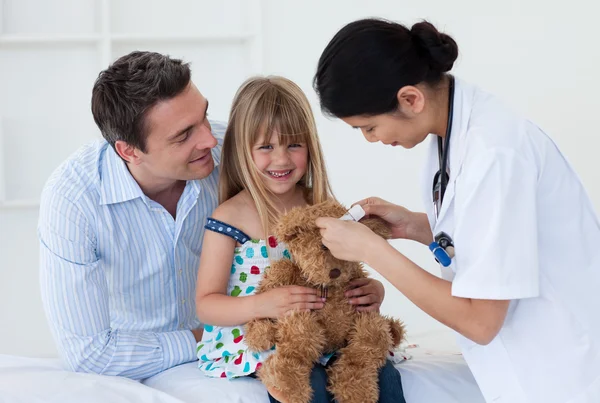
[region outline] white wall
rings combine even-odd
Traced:
[[[110,60],[135,47],[180,53],[194,61],[194,80],[201,90],[207,92],[215,109],[212,117],[225,118],[233,91],[246,75],[256,73],[284,75],[296,81],[307,93],[315,110],[331,179],[337,196],[346,204],[374,194],[415,209],[421,209],[419,169],[423,159],[423,147],[407,150],[367,144],[359,133],[339,122],[322,117],[311,84],[319,54],[337,30],[350,20],[370,16],[380,16],[410,24],[425,18],[455,37],[461,53],[453,73],[507,99],[551,135],[577,169],[596,207],[600,207],[600,181],[592,161],[600,143],[597,128],[600,86],[596,71],[600,61],[596,18],[600,10],[598,1],[573,0],[567,3],[536,0],[485,2],[474,0],[432,0],[425,2],[322,0],[295,1],[263,0],[260,12],[235,7],[235,2],[172,1],[169,9],[157,0],[151,2],[153,6],[140,8],[146,18],[134,18],[135,5],[146,4],[141,0],[127,0],[111,10],[115,31],[133,29],[160,36],[181,34],[192,35],[227,26],[228,32],[252,29],[260,36],[248,49],[235,42],[209,46],[187,41],[116,43],[110,48]],[[89,96],[93,80],[103,64],[95,42],[74,46],[7,45],[0,40],[0,117],[4,116],[0,131],[4,133],[4,154],[0,153],[0,172],[7,172],[4,189],[14,197],[34,197],[41,183],[57,163],[84,142],[97,135],[89,110]],[[55,352],[39,302],[36,227],[36,208],[0,208],[0,354],[50,355]],[[41,37],[48,32],[64,32],[51,27],[49,14],[63,15],[62,10],[74,10],[82,32],[91,24],[93,33],[105,30],[97,20],[98,9],[106,0],[69,1],[53,0],[54,8],[42,0],[4,0],[4,16],[0,15],[0,34],[37,31]],[[442,326],[426,316],[389,285],[383,311],[404,319],[411,334],[417,336]],[[433,273],[439,272],[426,248],[401,241],[393,244]],[[67,67],[72,81],[58,83]],[[55,64],[59,55],[68,59],[69,64]],[[216,64],[214,54],[222,54],[226,61]],[[182,9],[187,19],[180,23]],[[248,62],[245,69],[234,68]]]
[[[581,0],[554,3],[540,0],[514,0],[495,2],[473,0],[387,1],[322,1],[284,2],[270,0],[265,12],[264,46],[267,51],[265,65],[271,72],[285,75],[297,81],[309,95],[314,107],[319,108],[311,83],[320,53],[337,30],[351,20],[371,16],[383,17],[408,24],[427,19],[454,37],[458,44],[460,55],[454,70],[455,74],[503,97],[547,131],[555,140],[580,174],[596,207],[600,207],[600,175],[592,162],[600,144],[600,131],[598,127],[600,82],[598,72],[600,49],[598,45],[597,16],[600,9],[598,2]],[[316,110],[325,156],[335,191],[342,201],[349,203],[375,194],[413,209],[422,209],[419,169],[424,155],[424,147],[408,150],[368,144],[357,131],[353,131],[342,122],[325,118]],[[387,296],[382,310],[406,320],[409,332],[417,335],[442,326],[423,314],[394,288],[387,286]],[[437,275],[439,271],[425,247],[403,242],[394,242],[400,250]]]

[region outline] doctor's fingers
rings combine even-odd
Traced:
[[[394,204],[377,198],[377,201],[371,202],[366,202],[363,204],[361,206],[365,212],[365,216],[378,216],[384,218],[394,212],[394,211],[402,207]],[[369,198],[365,200],[370,200]]]
[[[321,242],[324,247],[335,255],[335,252],[339,250],[344,241],[343,237],[339,237],[335,235],[335,233],[330,232],[326,232],[321,234],[322,238],[321,237]]]
[[[368,197],[352,204],[352,206],[357,205],[359,205],[363,207],[363,209],[367,206],[380,205],[391,204],[391,203],[378,197]]]
[[[331,228],[327,227],[319,229],[323,245],[327,246],[332,243],[335,238],[335,231]]]
[[[315,220],[315,225],[318,227],[322,230],[336,227],[341,222],[339,219],[331,217],[320,217]]]

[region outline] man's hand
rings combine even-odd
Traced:
[[[356,279],[350,282],[350,286],[344,295],[349,299],[349,303],[356,306],[356,310],[362,312],[378,311],[383,301],[385,294],[385,290],[383,284],[377,280],[370,278],[359,278],[361,279]]]
[[[202,338],[204,328],[203,326],[195,329],[193,329],[191,330],[196,340],[196,342],[200,342]]]

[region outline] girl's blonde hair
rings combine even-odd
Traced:
[[[262,175],[256,167],[252,157],[252,149],[262,135],[267,143],[272,133],[277,132],[279,144],[286,145],[297,143],[306,143],[308,158],[307,172],[298,184],[304,188],[307,202],[313,204],[322,202],[333,197],[327,174],[313,114],[309,103],[301,88],[288,79],[277,76],[253,77],[244,82],[235,95],[230,114],[222,151],[219,193],[219,202],[222,203],[246,188],[255,204],[266,236],[270,235],[268,230],[275,225],[279,213],[273,201],[273,195],[264,184]]]

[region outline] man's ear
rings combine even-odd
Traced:
[[[359,222],[365,225],[369,228],[376,234],[380,236],[385,239],[391,239],[391,230],[387,222],[380,218],[376,217],[369,217],[367,218],[362,218]]]
[[[120,157],[127,162],[132,164],[137,165],[141,162],[140,155],[139,157],[140,150],[122,140],[115,141],[115,150]]]

